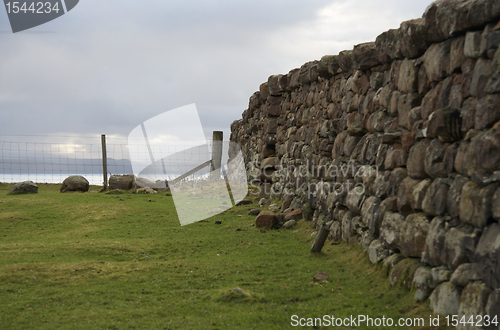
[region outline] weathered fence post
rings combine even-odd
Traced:
[[[107,190],[108,183],[107,174],[107,160],[106,143],[106,139],[105,134],[102,134],[101,137],[102,156],[103,174],[103,189],[106,190]]]
[[[311,248],[311,252],[314,253],[320,253],[328,236],[330,229],[329,231],[329,226],[323,225],[319,231],[313,244]]]
[[[221,131],[214,131],[213,133],[212,150],[212,157],[211,170],[212,172],[216,171],[220,171],[222,158],[223,140],[223,132]]]

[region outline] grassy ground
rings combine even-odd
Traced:
[[[292,315],[307,318],[328,316],[343,317],[362,314],[372,317],[424,317],[428,330],[430,310],[426,304],[416,304],[404,289],[391,288],[381,269],[372,266],[360,249],[346,245],[326,245],[321,254],[310,254],[312,225],[301,220],[293,230],[273,230],[262,233],[253,225],[255,217],[247,215],[248,210],[256,207],[256,203],[235,208],[205,221],[181,227],[177,220],[172,198],[165,193],[150,195],[89,193],[59,194],[57,185],[40,185],[38,195],[7,196],[11,185],[0,183],[0,329],[291,329]],[[329,274],[328,282],[314,282],[312,277],[320,271]],[[244,295],[233,291],[236,286],[244,290]],[[214,224],[216,220],[222,221],[221,225]]]

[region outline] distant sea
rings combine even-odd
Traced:
[[[87,179],[91,185],[103,185],[103,175],[101,174],[44,174],[6,174],[0,173],[0,182],[5,183],[16,183],[26,181],[32,181],[36,183],[54,183],[52,184],[62,183],[68,176],[75,175],[81,175]]]
[[[60,184],[68,177],[72,175],[80,175],[86,178],[91,185],[103,186],[103,174],[53,174],[49,173],[19,174],[10,174],[0,173],[0,183],[16,183],[26,181],[32,181],[36,183],[41,183]],[[207,177],[208,174],[202,172],[198,175],[192,175],[185,180],[198,179],[202,177]],[[170,175],[166,175],[166,179],[172,179],[177,177],[181,174],[174,174]],[[159,178],[155,177],[156,178],[146,176],[146,178],[154,182]],[[126,174],[132,174],[130,173],[123,173]],[[110,176],[108,175],[108,181]]]

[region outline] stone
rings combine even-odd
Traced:
[[[465,49],[465,38],[463,35],[462,37],[454,38],[451,45],[450,50],[450,68],[449,72],[453,73],[459,70],[459,68],[461,72],[461,68],[462,64],[465,60],[464,47]]]
[[[458,286],[463,287],[467,286],[471,281],[475,281],[480,280],[476,271],[477,265],[470,263],[466,263],[458,266],[456,270],[453,273],[450,280],[453,284]]]
[[[136,181],[135,175],[131,174],[129,175],[111,175],[109,178],[109,189],[112,190],[129,190],[135,188],[135,179]]]
[[[261,212],[261,210],[259,209],[253,209],[248,211],[248,215],[251,215],[256,216],[260,214]]]
[[[395,265],[389,276],[390,285],[394,286],[398,285],[406,288],[411,289],[415,272],[419,268],[420,264],[419,259],[410,258],[406,258],[401,261]]]
[[[267,115],[270,117],[279,117],[281,113],[282,104],[282,100],[283,100],[281,96],[269,96],[267,100]]]
[[[436,178],[432,183],[427,191],[424,199],[422,203],[422,207],[423,211],[430,215],[435,216],[444,215],[447,210],[447,197],[450,185],[449,184],[448,179],[440,178]]]
[[[439,138],[440,141],[445,142],[453,142],[462,139],[462,122],[461,113],[459,109],[449,108],[444,108],[433,112],[429,117],[429,122],[427,132],[427,137],[432,138]]]
[[[426,93],[422,100],[421,111],[421,115],[422,119],[427,119],[432,113],[440,108],[440,98],[441,90],[443,86],[442,81]]]
[[[379,210],[381,199],[374,196],[369,196],[364,202],[361,210],[361,214],[362,220],[364,225],[369,228],[370,235],[375,235],[378,231],[379,224],[377,222],[379,218]]]
[[[337,56],[329,55],[324,55],[318,63],[318,72],[321,77],[328,79],[331,77],[336,75],[339,68],[338,60]]]
[[[426,239],[430,225],[426,214],[422,213],[410,214],[400,226],[399,248],[402,255],[406,257],[416,257],[420,258],[425,249]]]
[[[479,98],[486,96],[486,90],[485,92],[486,85],[493,72],[492,61],[480,58],[476,63],[475,68],[474,66],[473,76],[470,87],[470,92],[469,90],[470,95]]]
[[[269,211],[276,212],[280,211],[281,207],[279,205],[275,204],[271,204],[269,207]]]
[[[500,221],[500,188],[498,189],[497,189],[493,196],[492,201],[492,206],[493,204],[492,210],[492,214],[494,218],[498,221]]]
[[[427,151],[429,152],[425,155],[424,166],[424,170],[430,177],[435,178],[442,178],[447,177],[453,170],[453,161],[449,161],[445,163],[445,157],[449,144],[444,143],[437,139],[433,139]]]
[[[258,203],[260,207],[266,206],[267,205],[271,205],[271,199],[265,198],[261,198]]]
[[[388,170],[392,170],[398,167],[400,167],[405,166],[408,158],[408,154],[405,150],[398,148],[390,148],[387,153],[386,158],[384,164],[385,169]]]
[[[295,220],[289,220],[285,222],[282,226],[283,229],[290,229],[294,227],[297,223],[297,221]]]
[[[365,193],[362,188],[360,190],[358,186],[357,188],[351,189],[348,193],[346,199],[346,206],[353,212],[360,215],[361,211],[362,205],[365,199]]]
[[[62,184],[60,191],[61,193],[72,192],[88,192],[89,188],[89,182],[83,176],[79,176],[78,175],[74,176],[71,176],[65,179]]]
[[[376,264],[383,260],[386,256],[384,252],[386,251],[381,241],[377,239],[376,239],[372,241],[367,250],[370,261],[374,264]]]
[[[426,239],[425,246],[425,251],[422,257],[423,262],[432,266],[438,266],[442,265],[444,261],[442,255],[445,243],[445,236],[446,232],[445,228],[446,222],[443,217],[435,217],[431,221]]]
[[[303,218],[302,210],[299,208],[300,209],[293,210],[286,214],[284,220],[287,221],[293,220],[297,221]]]
[[[464,1],[446,0],[439,0],[432,3],[426,10],[424,14],[422,24],[418,27],[424,30],[429,41],[441,41],[476,27],[481,27],[500,16],[500,4],[495,1],[473,0]]]
[[[391,29],[379,35],[376,39],[375,44],[376,42],[377,57],[380,62],[384,63],[388,63],[395,59],[403,58],[400,45],[400,34],[399,29]]]
[[[424,140],[417,142],[410,150],[407,165],[408,173],[412,178],[419,179],[423,179],[429,176],[425,171],[425,157],[427,153],[427,150],[430,145],[432,141],[428,139],[424,139]]]
[[[469,263],[475,261],[475,252],[480,236],[481,231],[479,229],[475,229],[471,226],[463,224],[461,225],[450,229],[445,235],[445,244],[442,252],[443,256],[443,262],[445,262],[450,270],[455,270],[460,265],[464,263]]]
[[[462,140],[459,145],[455,159],[454,166],[456,171],[461,174],[465,176],[473,175],[471,174],[476,168],[475,150],[471,149],[471,142],[467,140]]]
[[[256,227],[264,227],[270,229],[276,228],[278,225],[278,219],[277,215],[270,211],[262,211],[257,217],[255,221]]]
[[[354,214],[350,211],[349,211],[344,214],[342,221],[341,227],[342,233],[342,240],[346,242],[350,240],[353,235],[355,234],[355,230],[353,228],[352,224],[354,216]]]
[[[412,213],[413,209],[411,204],[414,199],[413,192],[415,188],[422,181],[410,178],[412,177],[406,177],[401,183],[398,190],[397,195],[397,203],[398,209],[401,213],[406,214]]]
[[[449,74],[450,62],[450,54],[451,40],[449,40],[444,42],[432,44],[427,50],[423,57],[423,64],[426,70],[427,76],[431,82],[436,81],[440,81]]]
[[[429,179],[425,179],[416,185],[413,190],[410,203],[412,209],[416,211],[421,210],[422,210],[422,205],[428,189],[431,185],[433,180]]]
[[[419,25],[423,23],[423,19],[420,18],[407,21],[401,23],[399,30],[400,42],[400,46],[401,52],[403,57],[410,58],[416,58],[424,54],[425,50],[429,47],[423,30],[418,28]]]
[[[142,188],[136,189],[134,193],[139,194],[157,194],[158,192],[153,189],[149,187],[146,187]]]
[[[480,49],[480,54],[482,55],[486,55],[488,51],[492,49],[496,49],[499,46],[500,42],[500,31],[487,31],[489,30],[488,25],[485,30],[483,32],[481,36]]]
[[[472,282],[467,285],[462,292],[460,303],[458,311],[458,319],[460,320],[464,315],[467,320],[472,316],[476,320],[476,315],[484,315],[484,310],[490,294],[491,294],[492,290],[485,285],[484,283],[480,282]],[[470,324],[459,323],[457,327],[458,330],[473,329]]]
[[[431,286],[431,268],[423,266],[425,267],[419,267],[415,272],[413,280],[412,287],[415,291],[414,298],[417,302],[421,302],[426,301],[432,292],[433,288]]]
[[[344,77],[348,77],[352,74],[353,70],[353,65],[354,61],[353,52],[352,50],[344,50],[346,51],[341,51],[338,56],[338,58],[339,66],[342,71],[342,73]]]
[[[401,237],[401,229],[405,220],[405,216],[399,213],[390,212],[386,212],[381,224],[380,231],[380,239],[386,248],[392,248],[399,249],[400,245]]]
[[[398,112],[399,124],[400,126],[409,130],[413,128],[410,125],[410,116],[411,110],[422,105],[422,99],[419,94],[415,93],[410,93],[401,96],[398,100],[397,106]]]
[[[468,163],[464,164],[473,171],[479,166],[486,171],[491,172],[497,171],[500,167],[500,132],[496,132],[495,130],[486,130],[472,139],[471,146],[471,153],[469,157],[473,159]]]
[[[341,223],[338,221],[333,221],[330,227],[330,233],[328,238],[329,238],[334,242],[339,242],[342,240],[342,236]]]
[[[474,128],[476,119],[475,116],[477,105],[477,100],[478,99],[470,97],[472,98],[468,98],[463,102],[461,110],[462,124],[462,133],[465,133]]]
[[[459,207],[461,192],[464,185],[469,182],[469,179],[461,175],[456,175],[448,191],[447,202],[447,210],[451,217],[455,218],[459,217]]]
[[[408,93],[412,93],[417,92],[418,86],[418,70],[415,65],[415,60],[406,59],[402,61],[399,72],[398,86],[398,90],[405,94]]]
[[[385,271],[386,275],[389,276],[389,275],[396,265],[401,261],[405,259],[401,254],[397,253],[389,256],[382,261],[382,266]]]
[[[459,308],[462,291],[461,289],[450,282],[444,282],[437,287],[432,293],[429,298],[430,302],[430,306],[436,314],[447,315],[451,316],[454,315],[458,315]]]
[[[20,183],[17,183],[11,187],[9,194],[12,195],[16,195],[34,193],[38,193],[38,187],[34,182],[30,181],[24,181]]]
[[[479,130],[493,126],[496,122],[500,120],[500,96],[497,94],[491,94],[483,97],[477,100],[477,105],[475,113],[475,122],[474,129]]]
[[[491,94],[500,93],[500,74],[495,73],[489,79],[485,88],[486,93]]]
[[[492,215],[492,205],[493,195],[500,185],[498,184],[491,184],[484,187],[479,186],[476,182],[469,182],[463,186],[461,194],[459,206],[460,216],[460,220],[464,223],[472,225],[478,228],[484,228],[487,224],[489,219]]]
[[[499,321],[500,315],[500,289],[497,289],[492,291],[488,299],[487,303],[485,307],[485,311],[484,315],[488,315],[493,319],[496,315],[497,317],[497,321]],[[500,326],[497,327],[492,325],[488,329],[496,330],[500,330]]]
[[[248,205],[254,203],[250,200],[237,200],[235,204],[235,206],[239,206]]]
[[[354,46],[353,51],[353,59],[355,67],[361,70],[366,70],[371,68],[380,64],[380,62],[376,55],[376,51],[377,51],[375,42],[369,42],[367,43],[359,44]]]
[[[368,120],[367,123],[367,127],[368,131],[372,133],[379,132],[383,132],[384,130],[384,126],[387,116],[385,112],[383,111],[376,111],[376,112],[370,115]]]
[[[430,284],[432,288],[434,288],[438,287],[442,283],[450,281],[451,277],[451,273],[447,268],[446,266],[438,266],[440,267],[436,267],[432,268],[431,273],[431,282]]]
[[[475,252],[475,261],[477,265],[477,272],[479,277],[490,287],[494,289],[500,288],[500,224],[496,223],[490,225],[484,229],[476,249]]]
[[[271,75],[268,79],[267,85],[268,89],[270,95],[275,96],[281,96],[282,94],[285,90],[286,86],[286,84],[282,84],[283,80],[282,79],[283,75]]]
[[[480,31],[470,31],[466,33],[465,39],[464,52],[465,56],[469,58],[476,59],[480,57],[481,55],[481,48],[480,50],[481,42],[481,38],[482,32]]]
[[[294,196],[290,194],[284,196],[282,206],[282,211],[284,211],[290,207],[292,203]]]

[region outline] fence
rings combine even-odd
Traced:
[[[82,175],[93,185],[105,185],[110,175],[134,173],[134,169],[143,168],[142,175],[152,179],[162,176],[163,180],[169,180],[174,178],[178,180],[189,177],[208,175],[210,171],[209,165],[215,164],[215,168],[220,168],[220,158],[222,151],[218,144],[207,140],[207,145],[197,146],[189,141],[184,141],[180,144],[169,141],[164,141],[160,144],[151,144],[146,148],[142,145],[136,145],[128,139],[104,135],[95,137],[50,135],[2,135],[0,137],[0,182],[18,182],[29,180],[40,183],[60,183],[67,177],[71,175]],[[214,132],[215,141],[222,141],[222,132]],[[154,165],[154,154],[158,161]]]

